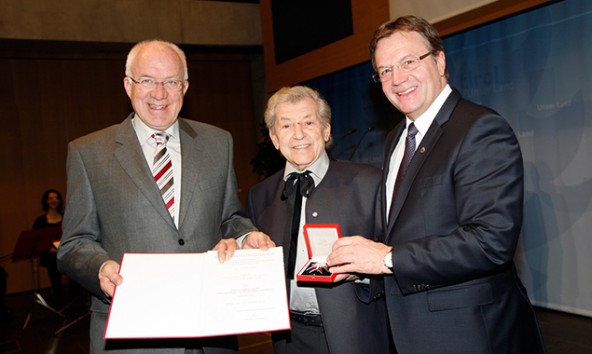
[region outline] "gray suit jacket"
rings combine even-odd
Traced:
[[[347,282],[332,284],[316,284],[315,289],[330,353],[348,354],[369,353],[391,353],[391,347],[381,283],[378,279],[380,291],[370,291],[363,285],[356,285],[352,282]],[[325,177],[309,196],[306,203],[306,222],[316,224],[339,224],[342,235],[363,235],[369,238],[382,235],[376,211],[379,185],[381,175],[380,170],[370,166],[355,163],[331,161]],[[256,226],[271,237],[277,245],[284,247],[284,256],[287,260],[290,238],[291,212],[287,201],[281,201],[281,195],[285,184],[282,170],[250,189],[247,209]],[[273,337],[276,354],[285,353],[285,341],[290,332],[276,332]]]
[[[250,221],[242,216],[242,207],[237,194],[236,178],[233,168],[233,150],[232,139],[229,133],[213,126],[180,118],[179,126],[182,155],[182,185],[179,212],[179,225],[178,230],[165,206],[151,173],[132,125],[130,116],[122,123],[77,139],[69,144],[67,168],[68,180],[66,210],[63,223],[63,239],[58,251],[59,269],[93,294],[91,310],[104,314],[109,309],[108,301],[100,289],[97,276],[100,266],[109,259],[120,262],[124,252],[202,252],[212,249],[222,237],[236,237],[255,229]]]

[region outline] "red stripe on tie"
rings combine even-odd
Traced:
[[[154,176],[155,181],[157,181],[172,167],[172,163],[171,161],[167,161],[169,162],[159,171]]]

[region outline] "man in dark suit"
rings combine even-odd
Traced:
[[[513,258],[522,222],[523,198],[523,168],[520,146],[509,124],[494,111],[463,99],[458,91],[451,89],[447,82],[446,62],[442,42],[436,30],[426,20],[413,16],[406,16],[384,24],[376,32],[370,46],[376,81],[381,83],[383,91],[390,102],[407,117],[388,137],[380,204],[386,232],[381,243],[358,237],[347,237],[337,241],[328,259],[332,272],[385,274],[385,292],[392,334],[398,354],[447,353],[542,353],[544,349],[535,315],[523,286],[516,273]]]
[[[296,223],[298,241],[295,247],[296,254],[294,270],[287,270],[292,330],[273,334],[275,353],[353,353],[390,353],[390,342],[383,298],[368,298],[368,284],[353,281],[355,277],[349,277],[347,281],[336,283],[302,283],[297,281],[294,273],[301,269],[309,259],[302,229],[303,224],[338,224],[343,234],[363,234],[371,237],[380,233],[377,227],[375,208],[380,180],[380,170],[366,165],[330,160],[325,149],[330,139],[331,109],[319,93],[307,87],[295,86],[281,89],[269,99],[265,115],[265,120],[273,144],[287,160],[285,168],[252,188],[248,200],[248,211],[255,225],[271,237],[275,244],[283,246],[287,267],[290,268],[291,234],[292,221]],[[300,218],[293,220],[293,208],[290,203],[293,197],[284,193],[285,186],[293,186],[292,173],[307,173],[314,185],[308,188],[309,195],[303,198]]]
[[[175,44],[155,40],[138,43],[130,52],[127,59],[124,86],[135,111],[121,123],[77,139],[69,144],[67,168],[68,178],[67,210],[64,217],[62,242],[58,250],[59,269],[93,294],[91,309],[91,353],[234,353],[237,349],[236,337],[222,337],[187,341],[165,340],[104,341],[103,336],[110,299],[115,289],[124,280],[118,273],[123,252],[203,252],[219,246],[225,249],[226,238],[246,236],[245,248],[267,245],[268,237],[257,231],[248,218],[241,215],[242,207],[238,198],[235,174],[232,165],[233,148],[230,134],[216,127],[178,117],[189,83],[185,55]],[[219,253],[223,261],[226,255]],[[176,299],[161,299],[168,302]]]

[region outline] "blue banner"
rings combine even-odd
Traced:
[[[446,38],[445,47],[451,83],[463,93],[464,97],[493,108],[510,121],[519,139],[524,158],[525,170],[525,220],[516,260],[530,296],[536,305],[592,316],[592,278],[588,271],[592,266],[592,236],[592,159],[588,156],[592,150],[592,92],[591,88],[592,76],[592,1],[569,0],[553,4],[485,26]]]
[[[525,171],[525,220],[515,259],[532,301],[539,306],[585,315],[592,316],[592,278],[589,274],[592,264],[592,160],[589,156],[592,146],[592,2],[583,0],[565,0],[444,38],[451,86],[460,90],[464,97],[495,109],[511,123],[519,139],[524,157]],[[371,81],[372,68],[370,62],[304,83],[316,89],[324,95],[333,109],[332,131],[335,143],[330,152],[333,158],[365,162],[382,167],[384,137],[402,117],[385,98],[379,85]]]

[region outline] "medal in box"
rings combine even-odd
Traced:
[[[309,261],[305,264],[297,274],[297,280],[307,282],[333,282],[337,274],[331,274],[326,263],[327,256],[331,253],[333,244],[341,235],[339,225],[335,224],[304,224],[304,233],[309,257]]]

